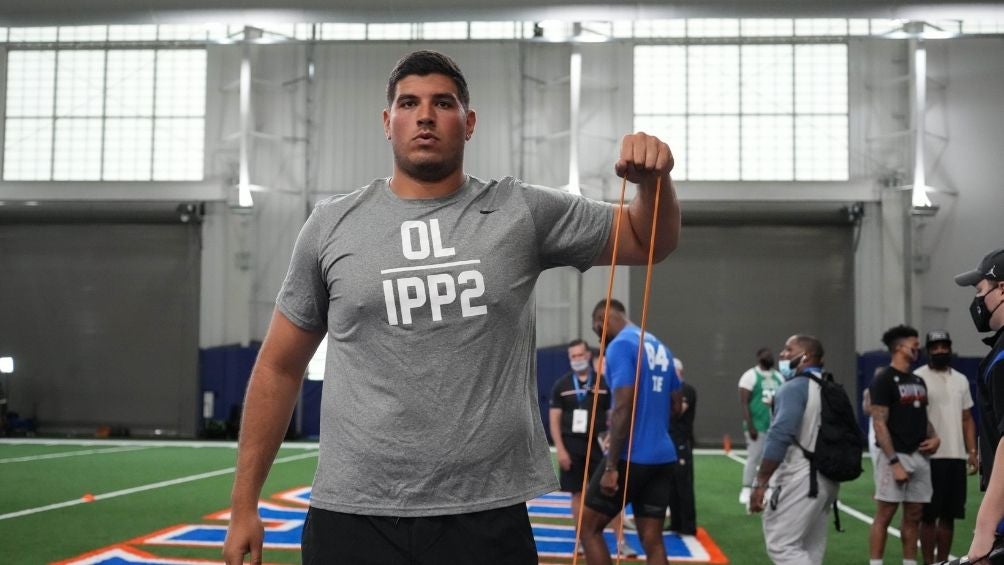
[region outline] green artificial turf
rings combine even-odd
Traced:
[[[207,514],[227,508],[233,473],[228,473],[122,496],[0,520],[0,561],[6,564],[39,564],[65,559],[180,524],[218,523],[203,519]],[[236,453],[232,447],[219,446],[201,447],[162,446],[126,451],[78,455],[32,461],[3,461],[15,458],[82,451],[116,449],[112,446],[0,444],[0,515],[78,499],[86,493],[99,495],[233,467]],[[698,520],[733,563],[745,565],[769,564],[764,547],[760,516],[747,514],[737,500],[743,465],[723,455],[697,455],[695,465]],[[826,562],[839,565],[868,562],[868,525],[842,513],[844,532],[838,533],[830,526]],[[268,499],[275,493],[311,484],[317,456],[302,459],[275,465],[265,486],[263,499]],[[866,471],[859,480],[842,485],[840,501],[869,516],[874,514],[871,468],[866,458]],[[966,521],[957,522],[953,553],[958,556],[967,550],[980,497],[974,477],[970,479]],[[136,545],[137,549],[161,556],[219,559],[220,548]],[[265,560],[272,563],[299,563],[298,551],[266,549]],[[889,536],[885,563],[901,563],[900,540]],[[279,458],[317,452],[288,448],[280,451]],[[562,518],[541,521],[571,523]],[[898,527],[898,515],[892,524]]]

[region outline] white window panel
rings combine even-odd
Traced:
[[[8,118],[6,121],[4,143],[4,172],[3,176],[5,180],[51,180],[52,139],[52,120],[33,118]]]
[[[871,35],[881,35],[901,29],[905,21],[900,20],[877,19],[871,19]]]
[[[157,54],[156,70],[157,74],[156,87],[156,102],[155,115],[160,116],[203,116],[205,111],[206,52],[202,50],[159,50]]]
[[[675,158],[675,162],[672,174],[673,178],[679,180],[687,180],[687,159],[688,153],[686,149],[687,131],[687,118],[683,116],[656,116],[636,115],[634,121],[634,131],[642,131],[658,137],[670,146]]]
[[[698,18],[686,20],[687,24],[687,36],[692,38],[711,37],[739,37],[739,19],[733,19],[712,18],[704,19]]]
[[[789,19],[742,19],[740,22],[740,31],[742,36],[747,37],[789,37],[793,35],[793,20]]]
[[[738,116],[692,116],[688,117],[687,138],[687,171],[689,180],[740,180],[740,149],[739,120]]]
[[[202,180],[204,172],[204,120],[200,118],[173,118],[169,119],[156,119],[154,125],[154,155],[153,180]]]
[[[855,36],[865,36],[870,34],[870,25],[868,19],[848,19],[848,34]]]
[[[422,34],[422,39],[434,39],[449,40],[454,39],[458,40],[467,39],[468,35],[467,22],[426,22],[421,24]]]
[[[638,20],[634,22],[634,29],[635,37],[644,38],[682,38],[687,36],[687,29],[686,20],[680,19],[674,20]]]
[[[6,117],[34,117],[51,116],[53,109],[53,102],[55,78],[55,51],[9,51],[8,56],[6,109]]]
[[[102,42],[107,40],[107,26],[102,25],[100,26],[78,26],[60,27],[58,31],[58,37],[60,42]]]
[[[558,41],[564,41],[573,36],[573,23],[559,20],[545,20],[538,23],[543,32],[543,37],[547,39]]]
[[[9,42],[55,42],[58,38],[58,27],[31,27],[19,28],[13,27],[9,29]]]
[[[153,115],[153,96],[155,61],[155,52],[151,50],[113,50],[108,52],[107,65],[106,116],[144,116],[149,117]]]
[[[310,23],[299,23],[295,24],[294,37],[300,40],[306,40],[313,39],[314,35],[314,24]]]
[[[153,41],[157,39],[157,25],[110,25],[108,29],[108,37],[109,41]]]
[[[796,45],[795,50],[795,62],[796,68],[795,93],[796,113],[823,113],[844,114],[848,113],[847,70],[847,45]]]
[[[103,165],[103,179],[108,180],[151,180],[152,139],[152,118],[108,118],[105,123]]]
[[[366,24],[362,23],[323,23],[320,27],[320,38],[324,40],[366,40]]]
[[[53,180],[101,180],[102,129],[102,120],[98,118],[62,118],[55,121],[55,144],[53,154]]]
[[[633,22],[629,20],[619,20],[613,22],[612,35],[616,38],[629,38],[634,37],[634,29]]]
[[[816,18],[812,19],[795,19],[795,36],[842,36],[847,35],[848,28],[846,19],[831,19]]]
[[[689,114],[715,114],[720,113],[735,114],[739,113],[739,47],[735,45],[716,45],[712,46],[688,46],[688,72],[687,76],[688,92],[687,108]]]
[[[613,22],[592,21],[582,23],[582,35],[587,38],[597,39],[598,38],[608,38],[613,37]]]
[[[741,69],[742,75],[742,112],[754,114],[790,114],[794,111],[793,100],[793,45],[743,45]]]
[[[657,114],[661,113],[682,114],[686,113],[686,46],[636,46],[635,50],[634,95],[634,111],[638,114]]]
[[[105,51],[57,51],[56,116],[101,116],[103,111],[104,91]]]
[[[797,180],[847,180],[849,176],[848,165],[848,120],[846,115],[842,116],[797,116],[795,123],[795,172]]]
[[[4,27],[0,27],[0,42],[7,42],[8,40],[8,29]]]
[[[793,151],[794,135],[793,116],[742,116],[742,157],[741,176],[742,180],[771,180],[792,181],[794,174],[794,156]]]
[[[470,39],[513,39],[517,38],[517,22],[470,22]]]
[[[368,25],[367,39],[374,40],[403,40],[414,39],[412,24],[406,23],[373,23]]]
[[[211,37],[206,25],[195,25],[173,24],[171,25],[159,25],[157,32],[158,40],[165,41],[207,40]]]

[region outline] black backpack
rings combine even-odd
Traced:
[[[862,454],[867,442],[859,427],[852,404],[842,386],[834,381],[832,374],[824,373],[822,378],[806,372],[795,376],[808,378],[820,385],[821,420],[814,451],[810,452],[799,445],[810,464],[810,489],[809,496],[814,498],[818,495],[817,472],[836,482],[844,482],[854,480],[862,474]]]

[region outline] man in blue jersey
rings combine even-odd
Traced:
[[[609,430],[608,453],[600,473],[593,476],[588,487],[582,521],[582,542],[589,565],[605,565],[611,562],[609,549],[603,537],[603,529],[623,508],[626,478],[626,500],[632,504],[636,523],[648,564],[665,565],[666,559],[662,528],[672,488],[673,465],[677,459],[675,447],[669,433],[670,414],[680,411],[682,403],[681,384],[674,368],[672,352],[657,338],[646,331],[636,393],[636,377],[639,345],[642,341],[641,330],[628,319],[623,304],[612,299],[607,325],[606,376],[613,398]],[[593,310],[593,330],[602,337],[605,301],[601,301]],[[634,414],[633,433],[629,437],[633,408]]]

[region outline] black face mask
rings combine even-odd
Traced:
[[[766,370],[771,369],[774,365],[774,358],[770,356],[759,358],[759,363],[762,368]]]
[[[930,355],[930,360],[931,366],[936,369],[943,370],[947,368],[951,360],[952,354],[950,353],[938,353]]]
[[[988,332],[992,330],[990,323],[992,316],[1000,304],[992,311],[987,308],[985,299],[988,294],[981,296],[975,296],[969,308],[972,319],[978,332]]]

